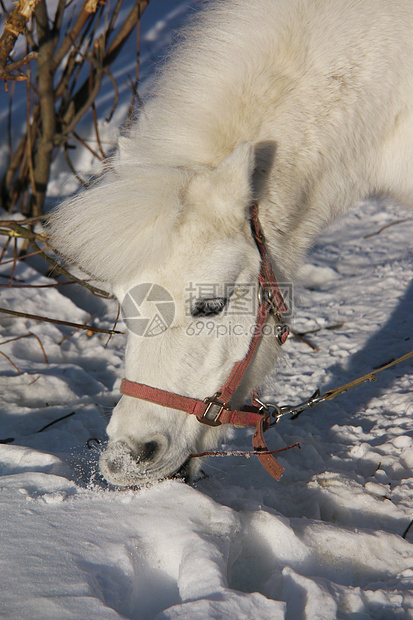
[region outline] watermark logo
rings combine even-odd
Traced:
[[[146,337],[154,337],[166,331],[172,324],[175,314],[175,305],[172,297],[168,291],[163,287],[157,284],[151,283],[143,283],[132,288],[125,296],[121,305],[122,317],[129,331],[139,336]]]
[[[191,316],[196,305],[201,300],[226,300],[223,313],[224,316],[229,317],[256,316],[259,304],[259,292],[260,286],[258,282],[252,283],[225,283],[223,284],[202,282],[204,283],[192,283],[185,289],[186,295],[186,315]],[[280,291],[286,307],[286,311],[283,314],[284,319],[293,317],[293,284],[290,282],[278,282],[277,285]]]
[[[255,328],[255,320],[259,306],[258,295],[260,288],[259,283],[247,284],[205,283],[191,283],[185,289],[185,314],[188,318],[186,329],[186,335],[233,336],[252,335]],[[122,317],[129,331],[141,337],[153,337],[164,333],[172,324],[176,311],[175,303],[171,295],[164,287],[154,283],[145,283],[134,286],[125,296],[121,305]],[[277,283],[287,309],[283,314],[283,318],[291,318],[293,313],[293,285],[289,283]],[[277,323],[271,322],[263,327],[263,335],[272,330],[277,331]],[[245,319],[248,315],[252,318],[250,326]],[[239,322],[234,321],[235,316],[239,318]]]

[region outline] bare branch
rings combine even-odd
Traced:
[[[54,71],[58,66],[68,52],[69,52],[79,35],[92,14],[96,11],[98,4],[97,0],[86,0],[81,10],[75,23],[70,31],[65,38],[55,55],[51,64],[51,70]]]
[[[35,195],[32,194],[33,202],[32,214],[37,215],[41,213],[45,197],[50,171],[50,167],[56,129],[55,97],[51,64],[58,40],[58,36],[50,30],[45,0],[40,0],[35,11],[35,16],[39,42],[38,71],[38,85],[42,130],[38,141],[34,164]]]
[[[47,317],[20,312],[14,311],[10,309],[0,308],[0,313],[11,315],[11,316],[24,318],[65,326],[77,328],[83,330],[90,331],[94,333],[119,334],[124,334],[125,332],[114,330],[108,330],[106,329],[93,327],[88,325],[75,323]]]
[[[16,41],[18,37],[25,29],[26,24],[31,17],[36,7],[40,0],[19,0],[15,9],[10,14],[5,23],[3,32],[0,38],[0,77],[4,77],[7,76],[6,67],[7,60],[14,47]]]
[[[31,332],[27,332],[29,333],[13,338],[9,339],[0,343],[0,346],[7,344],[11,342],[30,337],[35,337],[38,342],[45,360],[45,364],[50,364],[49,363],[45,350],[41,341],[39,337],[35,334]]]
[[[10,358],[10,357],[5,354],[4,352],[0,351],[0,354],[7,359],[12,366],[17,370],[19,374],[23,374],[22,372]]]

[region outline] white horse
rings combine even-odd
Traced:
[[[252,312],[236,313],[237,291],[255,287],[261,264],[248,221],[248,208],[255,200],[275,272],[283,282],[292,281],[307,251],[325,225],[360,200],[374,193],[392,194],[400,203],[413,204],[413,4],[412,0],[219,0],[207,3],[187,27],[160,74],[129,137],[121,137],[117,153],[96,185],[59,206],[51,222],[56,247],[98,279],[107,281],[121,303],[134,286],[151,282],[167,290],[174,303],[168,327],[155,337],[129,332],[124,375],[130,380],[200,399],[213,395],[225,381],[234,364],[246,355],[256,318]],[[215,447],[223,430],[201,424],[194,416],[124,395],[114,410],[108,429],[109,443],[101,458],[101,471],[112,484],[131,485],[172,475],[188,462],[188,455]],[[281,348],[274,337],[264,335],[250,367],[230,403],[237,408],[252,390],[273,367]],[[149,312],[149,298],[136,302],[142,316]],[[188,472],[195,474],[201,460],[191,459]]]

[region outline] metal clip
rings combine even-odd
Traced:
[[[320,390],[318,388],[311,397],[299,404],[294,407],[290,407],[290,412],[292,415],[292,419],[296,419],[304,410],[313,406],[326,400],[326,396],[320,394]]]
[[[295,406],[284,405],[280,406],[273,403],[265,403],[257,398],[253,398],[260,406],[259,411],[263,410],[265,416],[269,418],[273,418],[273,421],[269,423],[269,428],[276,426],[283,417],[287,415],[291,415],[291,420],[295,419],[305,410],[313,406],[326,400],[326,395],[321,395],[318,388],[311,397]]]
[[[220,392],[216,392],[213,397],[209,397],[205,398],[203,402],[208,405],[204,412],[202,416],[198,418],[199,422],[211,426],[218,426],[222,424],[219,418],[221,414],[224,410],[230,410],[231,408],[229,405],[219,400]]]
[[[277,405],[273,403],[265,403],[258,398],[256,396],[253,400],[260,405],[259,412],[263,411],[262,412],[266,419],[269,418],[269,419],[274,418],[274,420],[269,423],[269,429],[276,425],[285,414],[282,412],[282,408]]]
[[[268,287],[259,286],[257,295],[259,306],[265,301],[270,307],[270,312],[278,322],[277,328],[280,333],[277,333],[277,338],[281,345],[286,340],[282,337],[288,328],[288,327],[285,323],[283,318],[278,308],[272,289]]]

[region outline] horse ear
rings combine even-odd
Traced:
[[[245,210],[250,205],[253,193],[252,186],[252,176],[254,168],[254,149],[250,142],[245,142],[238,145],[216,168],[194,178],[189,188],[189,196],[191,201],[202,208],[212,210],[217,217],[227,216],[245,218]]]

